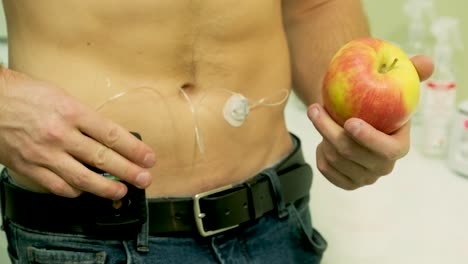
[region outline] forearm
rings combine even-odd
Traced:
[[[321,101],[321,86],[322,80],[329,62],[336,51],[344,44],[352,39],[369,35],[369,29],[366,16],[362,8],[361,0],[283,0],[283,7],[284,25],[288,39],[291,58],[292,76],[294,89],[303,102],[307,105]]]

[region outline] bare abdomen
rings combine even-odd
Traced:
[[[283,113],[284,103],[276,106],[260,106],[251,111],[245,123],[239,127],[233,127],[223,118],[223,108],[228,98],[234,93],[240,93],[253,103],[265,97],[271,102],[279,102],[290,88],[289,56],[281,22],[280,1],[263,0],[243,7],[238,4],[235,10],[229,7],[232,2],[207,1],[204,7],[201,2],[190,7],[182,6],[177,10],[174,6],[161,10],[134,9],[140,1],[133,1],[132,12],[115,14],[116,8],[108,10],[91,3],[90,10],[74,1],[76,12],[54,6],[51,1],[44,1],[44,5],[36,10],[28,1],[6,1],[10,43],[10,68],[56,84],[92,108],[130,130],[139,132],[145,142],[155,150],[158,160],[156,167],[152,170],[153,184],[148,190],[149,195],[187,195],[244,179],[283,156],[290,149],[290,139],[284,124]],[[54,22],[38,15],[41,8],[53,10],[57,14]],[[14,12],[13,5],[23,7],[28,16]],[[139,17],[131,14],[141,13]]]

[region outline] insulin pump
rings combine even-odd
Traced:
[[[123,181],[116,177],[93,166],[85,165],[91,170],[107,178],[121,182],[127,186],[128,190],[127,194],[122,199],[114,201],[91,194],[86,194],[86,199],[89,200],[90,210],[96,215],[95,224],[101,230],[105,231],[106,227],[110,229],[117,227],[119,228],[126,227],[133,227],[137,228],[147,220],[147,210],[145,190],[137,188],[133,185]],[[135,132],[130,132],[137,138],[141,141],[141,136]]]

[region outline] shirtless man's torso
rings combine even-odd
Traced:
[[[291,150],[292,144],[283,115],[284,99],[291,87],[289,54],[282,18],[281,0],[227,1],[208,0],[158,1],[143,0],[133,1],[88,0],[52,1],[4,0],[9,36],[9,68],[60,87],[86,105],[129,130],[138,132],[156,154],[156,165],[151,169],[152,183],[147,189],[147,196],[179,196],[189,195],[243,180],[283,157]],[[263,103],[251,110],[247,119],[239,128],[231,125],[223,118],[223,108],[232,93],[240,93],[253,104],[264,98]],[[31,189],[41,191],[41,187],[12,170],[14,180]]]

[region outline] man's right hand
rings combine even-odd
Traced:
[[[127,192],[126,186],[119,182],[108,179],[91,171],[83,163],[96,167],[140,188],[147,188],[151,182],[151,177],[148,169],[155,165],[155,156],[151,148],[136,138],[128,131],[111,121],[102,117],[96,112],[86,106],[62,90],[49,83],[34,80],[23,74],[6,69],[0,69],[0,163],[16,172],[28,181],[32,182],[57,195],[73,198],[78,196],[83,192],[89,192],[99,196],[115,200],[122,198]]]

